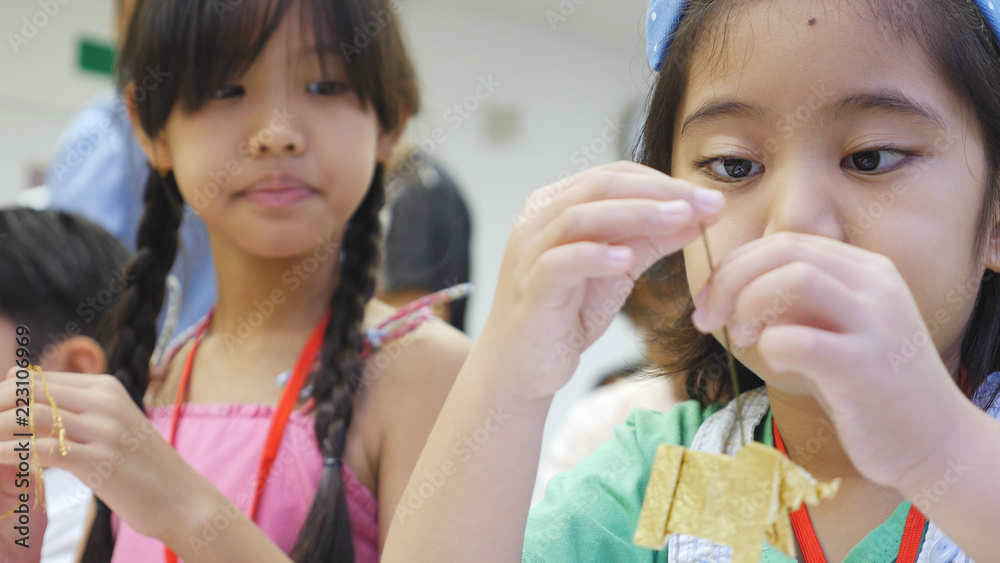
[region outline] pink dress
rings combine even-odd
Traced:
[[[275,407],[251,404],[188,404],[181,407],[175,443],[178,452],[193,468],[206,477],[244,513],[249,511],[256,471]],[[314,418],[296,410],[291,413],[278,453],[260,500],[255,523],[287,554],[291,552],[313,501],[324,465],[314,432]],[[378,503],[373,493],[363,485],[347,465],[343,463],[341,470],[353,538],[355,561],[359,563],[378,563]],[[386,322],[367,332],[365,354],[409,332],[431,317],[431,305],[462,297],[468,292],[468,286],[459,286],[422,299],[400,310]],[[164,547],[159,541],[139,534],[115,517],[116,539],[112,563],[163,562]],[[229,526],[224,506],[219,508],[218,516],[212,518],[191,542],[192,548],[212,543],[217,533]],[[172,407],[150,407],[147,412],[154,427],[164,437],[168,436]],[[197,333],[204,320],[178,337],[165,356],[167,364],[180,348]]]
[[[176,437],[176,450],[192,467],[205,476],[243,512],[249,511],[257,465],[271,422],[272,406],[245,404],[186,404],[181,407],[181,415]],[[286,554],[291,552],[312,503],[323,467],[321,454],[318,449],[311,417],[294,411],[289,419],[278,454],[260,501],[256,523]],[[345,463],[341,468],[353,537],[356,563],[378,562],[378,504],[373,493],[360,482]],[[163,562],[163,545],[155,539],[139,535],[124,522],[119,522],[112,563]],[[192,546],[210,544],[218,532],[228,526],[223,506],[217,518],[212,518],[199,533]],[[149,416],[154,427],[164,436],[168,434],[172,407],[149,408]]]

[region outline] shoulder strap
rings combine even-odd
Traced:
[[[144,398],[146,405],[155,394],[167,373],[167,368],[185,344],[196,336],[203,326],[209,322],[212,313],[211,311],[197,322],[183,331],[167,345],[162,347],[158,357],[151,358],[150,383]]]
[[[467,297],[472,291],[473,287],[471,283],[463,283],[423,297],[399,309],[391,316],[376,326],[367,329],[362,353],[362,357],[366,357],[386,343],[399,339],[411,332],[433,317],[433,306],[440,304],[446,304]]]

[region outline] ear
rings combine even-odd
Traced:
[[[1000,221],[998,221],[991,231],[988,241],[986,263],[986,268],[994,272],[1000,273]]]
[[[154,139],[150,138],[142,126],[137,111],[137,103],[135,97],[135,87],[133,83],[129,83],[124,90],[124,101],[128,111],[132,131],[140,147],[143,151],[148,161],[161,175],[165,175],[172,167],[170,156],[163,131]]]
[[[100,344],[92,338],[85,336],[74,336],[60,343],[54,343],[52,351],[46,350],[41,365],[45,370],[78,373],[98,374],[105,373],[107,365],[105,353]]]
[[[405,129],[412,112],[407,109],[402,112],[397,126],[392,130],[388,131],[380,130],[377,146],[377,162],[385,164],[391,158],[396,147]]]

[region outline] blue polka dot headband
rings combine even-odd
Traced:
[[[651,0],[647,15],[647,55],[651,67],[658,72],[662,67],[675,31],[684,14],[685,0]],[[1000,0],[973,0],[996,35],[1000,41]]]

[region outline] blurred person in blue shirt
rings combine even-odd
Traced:
[[[133,136],[124,99],[118,91],[111,90],[94,99],[72,119],[60,140],[46,176],[50,208],[78,213],[105,228],[132,252],[136,249],[137,232],[143,208],[144,192],[150,169],[149,164]],[[172,272],[182,287],[182,299],[176,331],[189,327],[207,313],[215,298],[215,281],[210,249],[204,224],[187,208],[180,231],[180,248]],[[123,38],[134,9],[135,0],[117,0],[117,26],[119,38]],[[150,69],[145,83],[150,89],[155,88],[162,79],[157,69]]]

